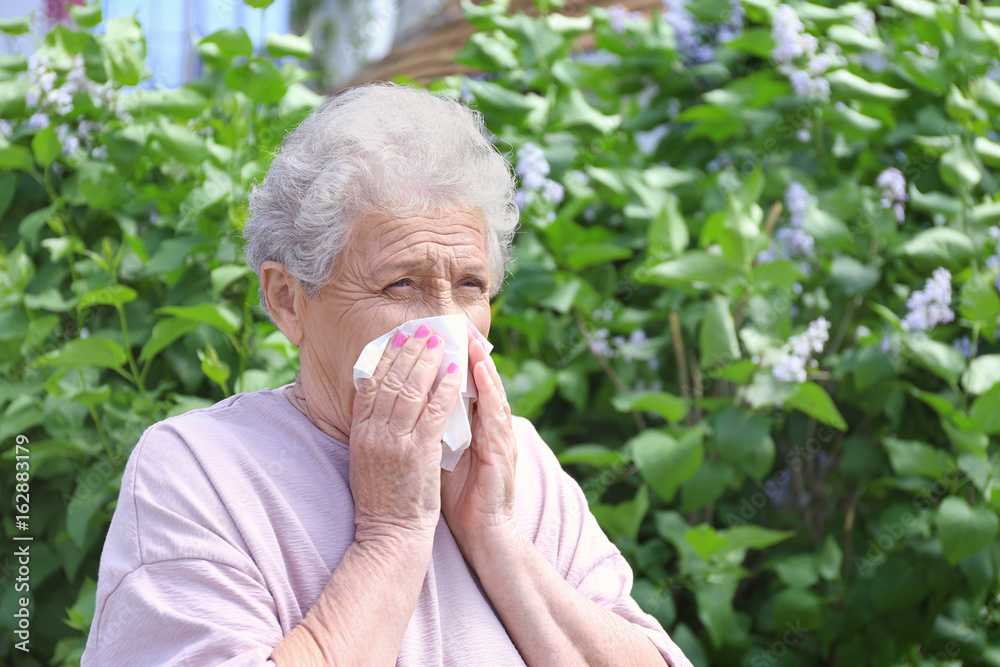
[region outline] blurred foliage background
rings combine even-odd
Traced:
[[[509,283],[495,300],[492,340],[516,413],[531,419],[583,488],[600,523],[634,566],[634,599],[659,619],[696,665],[1000,665],[1000,485],[996,473],[1000,409],[998,169],[1000,165],[1000,7],[950,1],[779,3],[775,0],[668,0],[649,17],[618,6],[568,18],[550,1],[534,16],[510,12],[504,2],[463,6],[476,31],[457,58],[484,75],[439,78],[430,87],[479,109],[519,174],[522,221]],[[286,133],[322,99],[307,86],[311,42],[295,35],[273,35],[258,49],[242,29],[216,31],[197,44],[206,69],[200,79],[170,90],[136,89],[147,74],[142,28],[130,17],[100,23],[99,4],[71,8],[73,21],[38,36],[37,52],[0,59],[0,445],[4,496],[13,496],[15,436],[30,438],[33,631],[29,664],[78,665],[92,615],[99,558],[127,456],[145,428],[162,418],[295,378],[295,351],[258,310],[255,283],[239,252],[247,193]],[[16,560],[6,553],[0,561],[0,660],[12,663]],[[28,21],[6,20],[0,31],[25,34]],[[4,534],[22,534],[5,504]]]

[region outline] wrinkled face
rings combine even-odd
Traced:
[[[304,381],[319,382],[334,399],[332,408],[343,432],[349,432],[354,390],[352,376],[353,365],[367,343],[411,319],[465,313],[484,337],[490,329],[490,272],[486,252],[484,226],[477,214],[469,212],[450,212],[437,217],[415,217],[392,219],[369,216],[360,221],[332,282],[314,299],[309,299],[300,351]]]

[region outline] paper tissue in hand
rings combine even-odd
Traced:
[[[361,378],[371,378],[390,340],[400,331],[411,337],[423,324],[444,341],[444,357],[438,372],[438,381],[443,377],[450,363],[457,364],[461,380],[460,395],[450,416],[444,436],[441,468],[452,471],[466,448],[471,444],[471,406],[477,399],[477,393],[468,358],[468,327],[472,325],[466,315],[449,315],[410,320],[366,345],[354,367],[353,378],[356,389]],[[488,354],[494,348],[485,338],[480,338]]]

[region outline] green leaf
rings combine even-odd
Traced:
[[[716,294],[709,304],[700,328],[700,368],[718,367],[726,365],[740,358],[741,353],[728,298]]]
[[[832,280],[838,284],[848,296],[865,293],[877,285],[881,277],[881,273],[878,268],[863,264],[850,256],[840,255],[833,259],[830,271]]]
[[[975,399],[969,416],[975,424],[987,434],[992,435],[1000,433],[1000,386],[995,386]]]
[[[955,347],[926,338],[919,338],[907,337],[905,341],[906,349],[911,359],[939,377],[949,382],[955,382],[964,369],[966,364],[965,358]]]
[[[688,430],[679,440],[662,431],[654,429],[649,429],[631,439],[627,444],[642,476],[659,496],[668,502],[673,499],[679,486],[695,474],[702,462],[704,452],[703,443],[704,430],[694,428]]]
[[[230,335],[235,335],[241,326],[243,320],[229,309],[217,304],[204,303],[192,306],[165,306],[157,309],[156,312],[172,315],[179,318],[206,324]]]
[[[166,154],[185,164],[198,165],[209,159],[209,152],[205,141],[188,128],[175,124],[165,117],[160,117],[157,126],[158,131],[155,135]]]
[[[273,4],[274,0],[244,0],[247,5],[253,8],[265,10]]]
[[[600,525],[612,540],[622,537],[628,538],[633,541],[637,538],[640,525],[649,508],[649,498],[648,489],[644,483],[639,488],[634,499],[613,505],[599,503],[592,507],[592,512]]]
[[[508,387],[508,398],[515,413],[530,419],[540,414],[543,408],[555,392],[558,382],[558,376],[546,365],[534,359],[528,359],[517,369],[517,373]]]
[[[20,35],[29,33],[31,29],[30,21],[30,17],[26,16],[17,18],[8,18],[0,19],[0,31],[10,35]]]
[[[244,28],[234,28],[232,29],[222,29],[204,37],[198,44],[213,44],[217,46],[219,54],[227,58],[244,57],[250,57],[253,52],[253,43]]]
[[[785,402],[785,407],[798,410],[822,422],[842,431],[847,431],[847,425],[832,399],[825,389],[813,382],[800,383],[798,391]]]
[[[0,149],[0,169],[9,169],[27,171],[33,167],[34,161],[32,153],[29,149],[21,145],[13,144]]]
[[[591,127],[605,135],[620,126],[622,119],[620,114],[606,115],[590,105],[579,88],[572,88],[568,94],[568,98],[564,104],[559,105],[557,116],[560,128],[571,128],[586,125]]]
[[[683,419],[688,410],[688,402],[684,399],[666,392],[638,392],[625,395],[617,395],[612,399],[612,403],[617,410],[624,412],[636,410],[646,412],[652,412],[658,414],[671,423],[676,423]]]
[[[826,606],[824,600],[811,591],[798,588],[791,588],[783,591],[775,597],[773,610],[774,628],[804,628],[808,630],[814,630],[822,627]]]
[[[98,288],[86,293],[81,297],[79,305],[82,308],[98,305],[109,305],[120,306],[135,300],[138,296],[135,290],[125,286],[119,285],[114,285]]]
[[[55,159],[61,153],[62,147],[56,135],[55,126],[51,124],[36,133],[31,142],[32,150],[37,161],[43,168],[49,167]]]
[[[676,196],[672,195],[666,197],[663,205],[658,212],[654,212],[649,228],[647,241],[649,255],[654,256],[662,252],[678,253],[682,252],[687,248],[689,241],[689,232],[680,210]]]
[[[212,270],[210,276],[213,296],[217,299],[228,286],[250,274],[250,269],[245,265],[234,265],[224,265]]]
[[[728,543],[726,539],[718,534],[712,526],[706,524],[702,524],[688,530],[685,536],[685,540],[704,560],[708,561],[715,554],[724,548]]]
[[[111,66],[111,75],[121,84],[127,86],[136,86],[146,73],[145,61],[146,51],[144,38],[140,27],[134,16],[130,15],[106,21],[103,45]]]
[[[982,178],[982,173],[976,164],[975,159],[968,147],[960,141],[956,141],[952,147],[940,158],[939,169],[942,179],[950,186],[960,190],[970,188],[978,184]]]
[[[970,361],[968,369],[961,380],[967,392],[974,395],[983,394],[1000,382],[1000,354],[989,354],[976,357]]]
[[[883,444],[888,454],[893,469],[899,476],[908,476],[925,477],[931,479],[941,479],[954,468],[953,458],[948,452],[921,442],[887,437],[883,439]]]
[[[994,142],[984,137],[977,137],[973,143],[973,149],[978,157],[985,163],[995,167],[1000,166],[1000,144]]]
[[[729,464],[757,481],[762,480],[772,468],[775,455],[775,444],[770,434],[771,424],[770,419],[763,415],[749,412],[733,407],[727,407],[716,413],[714,421],[715,441],[721,461]]]
[[[232,90],[246,94],[250,99],[256,102],[267,103],[279,102],[287,91],[287,85],[281,74],[270,60],[258,57],[248,59],[245,63],[227,70],[224,79],[226,86]]]
[[[698,251],[692,251],[672,260],[658,264],[649,268],[639,268],[634,274],[637,281],[660,284],[689,285],[697,283],[720,287],[726,284],[736,273],[734,268],[722,257]]]
[[[100,2],[93,2],[86,5],[69,4],[66,6],[70,15],[79,26],[87,28],[96,26],[102,21],[102,15]]]
[[[729,634],[733,619],[734,610],[732,601],[736,591],[739,581],[737,577],[731,575],[727,577],[723,575],[708,580],[698,581],[693,584],[698,612],[698,618],[703,624],[713,645],[717,648],[721,647]]]
[[[176,340],[193,331],[197,328],[198,322],[186,319],[174,318],[168,318],[159,321],[153,327],[151,334],[140,355],[139,360],[145,362],[150,360]]]
[[[75,544],[82,549],[85,545],[88,524],[91,518],[107,501],[106,488],[108,482],[115,472],[114,467],[105,460],[94,464],[84,473],[78,477],[78,482],[73,495],[68,502],[66,512],[66,526],[68,534]]]
[[[898,102],[909,97],[909,90],[893,88],[881,83],[871,82],[844,69],[837,69],[827,73],[826,77],[830,83],[832,95],[835,99],[842,99],[851,102],[859,99],[886,102]]]
[[[306,60],[312,57],[314,51],[311,39],[307,36],[300,36],[292,34],[277,35],[272,34],[267,37],[266,47],[269,55],[274,58],[289,56],[301,59]]]
[[[577,271],[593,265],[607,263],[630,258],[633,254],[630,249],[608,243],[595,242],[576,245],[567,255],[566,262],[569,267]]]
[[[230,366],[218,358],[218,353],[212,345],[208,345],[204,351],[200,350],[196,353],[201,362],[201,369],[209,379],[222,387],[224,391],[228,391],[226,383],[230,375]]]
[[[939,506],[936,518],[936,527],[946,559],[953,566],[988,547],[997,537],[1000,521],[994,511],[985,507],[972,507],[962,498],[951,496],[944,499]]]
[[[934,227],[920,233],[902,245],[899,249],[900,253],[926,268],[941,266],[956,268],[962,267],[967,260],[977,253],[977,248],[970,237],[957,229],[950,227]]]
[[[108,339],[96,336],[91,336],[85,339],[73,339],[58,350],[46,354],[36,360],[31,366],[72,367],[94,366],[112,368],[121,367],[127,360],[126,353],[119,344]]]

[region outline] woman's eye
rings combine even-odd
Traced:
[[[466,287],[473,287],[479,289],[483,289],[485,286],[482,281],[477,279],[470,278],[465,280],[461,283],[461,286]]]
[[[408,278],[404,278],[394,282],[387,286],[388,288],[395,287],[405,287],[411,285],[412,281]]]

